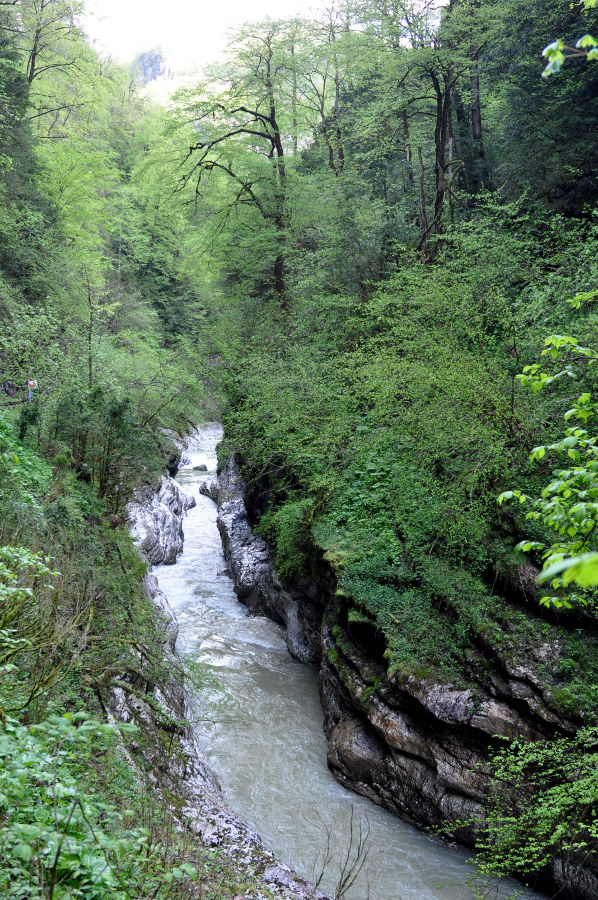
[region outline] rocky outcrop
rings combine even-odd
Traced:
[[[487,680],[465,687],[410,674],[388,676],[379,636],[374,650],[370,636],[359,633],[359,626],[348,622],[347,599],[336,595],[333,575],[315,585],[283,586],[277,576],[271,552],[263,540],[251,532],[243,499],[243,486],[235,461],[231,459],[222,473],[217,493],[220,506],[219,528],[239,599],[257,613],[264,613],[287,626],[289,650],[300,659],[320,662],[320,694],[325,717],[323,726],[328,739],[328,765],[341,783],[419,827],[454,827],[447,837],[465,846],[474,846],[477,822],[483,821],[485,800],[490,785],[489,746],[498,746],[497,736],[534,740],[575,732],[579,724],[560,714],[538,672],[554,664],[559,647],[548,643],[530,650],[529,665],[518,665],[489,643],[482,649],[489,661]],[[598,871],[591,862],[572,859],[543,873],[544,885],[561,890],[563,898],[590,900],[598,896]]]
[[[183,529],[183,519],[186,511],[196,505],[196,499],[185,494],[171,476],[163,476],[158,491],[148,485],[139,490],[126,509],[130,533],[149,565],[174,564],[178,555],[182,551],[184,538]]]
[[[218,478],[213,478],[208,482],[202,482],[199,489],[199,493],[204,496],[206,496],[213,500],[214,502],[218,503]]]
[[[290,652],[295,658],[304,663],[315,663],[320,659],[317,644],[310,636],[309,623],[303,615],[299,599],[283,587],[277,575],[271,551],[266,542],[253,532],[248,520],[243,495],[243,484],[235,462],[233,458],[219,474],[217,492],[219,512],[217,523],[222,540],[224,551],[234,583],[234,588],[239,600],[247,606],[250,613],[267,615],[285,627],[287,644]]]
[[[324,729],[329,741],[328,764],[340,782],[421,828],[454,826],[448,837],[471,848],[476,839],[476,823],[484,820],[484,806],[490,785],[489,747],[498,745],[497,736],[534,741],[560,734],[575,734],[577,725],[548,706],[549,695],[538,680],[533,663],[541,661],[550,652],[548,647],[537,648],[538,660],[530,660],[530,667],[515,666],[504,657],[497,661],[497,670],[486,685],[464,688],[412,675],[387,676],[386,667],[366,653],[351,631],[343,602],[336,599],[327,608],[322,630],[322,661],[320,673],[320,693],[325,715]],[[556,860],[540,874],[540,885],[566,899],[593,900],[598,896],[598,861],[591,857],[572,854],[566,861]]]

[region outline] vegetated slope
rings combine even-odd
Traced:
[[[254,332],[231,390],[222,459],[237,451],[247,486],[246,500],[259,530],[275,549],[279,572],[289,585],[322,582],[322,565],[330,565],[337,579],[337,591],[325,616],[323,682],[329,715],[330,761],[343,780],[421,824],[451,822],[451,834],[471,843],[474,832],[458,826],[483,804],[489,780],[470,771],[484,764],[494,734],[528,739],[570,734],[596,717],[597,633],[592,613],[582,610],[554,612],[540,606],[534,563],[513,549],[522,537],[542,539],[542,528],[526,520],[524,508],[498,507],[497,497],[504,488],[520,487],[532,494],[543,487],[555,462],[531,463],[529,448],[561,433],[560,417],[570,403],[570,383],[541,399],[522,390],[514,378],[524,364],[533,361],[545,331],[561,331],[564,305],[552,304],[553,290],[563,299],[594,278],[593,237],[582,247],[574,228],[570,233],[575,261],[560,253],[555,273],[546,250],[554,230],[535,235],[492,207],[479,215],[476,225],[453,232],[446,257],[431,271],[416,260],[404,265],[366,300],[334,296],[296,302],[294,325],[269,320]],[[417,710],[393,735],[391,757],[398,760],[406,746],[411,760],[397,780],[381,777],[380,750],[362,751],[387,736],[396,705]],[[413,759],[421,755],[428,761],[424,769],[434,783],[434,798],[425,797],[423,774],[413,774]],[[592,334],[596,315],[590,311],[580,316],[577,331]],[[477,240],[483,244],[484,268],[476,263]],[[347,718],[354,723],[349,733],[336,731]],[[564,855],[574,869],[579,859],[569,852]],[[530,874],[525,854],[519,872]],[[572,873],[566,868],[566,884],[574,885]]]
[[[438,21],[422,3],[414,23],[376,3],[319,23],[267,22],[239,33],[219,77],[180,97],[181,109],[196,118],[199,137],[186,163],[210,216],[200,226],[211,239],[228,303],[214,302],[213,350],[222,365],[215,372],[229,398],[222,455],[238,452],[254,522],[275,549],[280,574],[290,584],[318,578],[324,564],[331,566],[339,583],[324,640],[328,679],[363,723],[371,698],[407,695],[429,710],[435,685],[460,695],[464,707],[446,713],[453,735],[474,723],[477,759],[486,766],[491,735],[552,738],[596,721],[596,621],[592,607],[558,611],[540,606],[535,577],[541,559],[514,552],[521,538],[545,540],[540,524],[525,519],[525,509],[496,504],[502,490],[518,488],[535,497],[561,460],[529,461],[530,450],[563,434],[563,414],[594,381],[593,367],[556,381],[542,394],[524,391],[516,376],[538,360],[548,334],[572,334],[592,347],[597,319],[590,303],[575,311],[566,299],[591,289],[595,279],[594,148],[586,146],[586,127],[596,119],[595,86],[598,70],[586,59],[567,66],[562,77],[542,81],[542,47],[558,34],[570,44],[596,27],[596,14],[565,4],[473,3],[452,3]],[[570,810],[556,813],[534,852],[512,853],[509,866],[526,876],[557,856],[570,889],[586,847],[595,850],[595,833]],[[421,823],[431,812],[417,813],[418,784],[406,802],[383,798]],[[347,684],[368,658],[373,665],[359,697]],[[507,705],[481,727],[479,710],[494,701]],[[532,788],[513,775],[518,803]],[[475,785],[477,817],[489,783]],[[432,819],[443,813],[439,789]],[[521,818],[513,805],[503,823]],[[226,170],[219,162],[223,146],[228,154]],[[464,818],[455,805],[448,819]]]
[[[582,258],[563,262],[548,278],[540,273],[554,266],[544,251],[555,231],[549,226],[539,240],[503,211],[491,208],[480,214],[476,225],[454,232],[444,262],[431,270],[416,261],[403,266],[366,301],[335,296],[303,304],[291,337],[281,331],[259,334],[237,381],[227,422],[228,447],[241,452],[253,504],[260,515],[260,529],[275,546],[280,573],[291,580],[306,570],[321,548],[337,572],[340,589],[384,637],[388,667],[460,681],[473,678],[478,657],[482,667],[475,677],[484,679],[486,661],[478,646],[484,635],[504,643],[503,651],[523,664],[532,644],[560,631],[563,670],[545,671],[556,708],[563,713],[593,715],[597,709],[591,674],[596,664],[590,622],[563,616],[561,624],[539,607],[531,564],[512,550],[521,535],[533,536],[533,526],[515,511],[497,508],[497,496],[507,486],[525,486],[530,493],[545,478],[546,468],[528,461],[529,449],[547,434],[559,434],[559,411],[567,400],[553,393],[545,406],[522,391],[514,378],[525,363],[534,359],[545,330],[562,328],[562,308],[550,309],[553,284],[563,298],[593,278],[593,242],[586,242]],[[587,313],[578,327],[592,331],[594,314]],[[579,247],[576,231],[571,232],[572,247]],[[539,325],[533,310],[545,309]],[[558,241],[566,242],[568,236],[559,229]]]
[[[177,798],[148,794],[141,774],[147,730],[120,729],[106,722],[109,701],[115,689],[135,698],[166,748],[177,750],[180,725],[154,696],[156,686],[166,695],[183,672],[165,658],[168,628],[142,587],[146,569],[125,529],[124,508],[137,484],[153,484],[178,451],[163,429],[185,427],[205,410],[205,390],[192,372],[197,338],[190,323],[200,306],[195,292],[176,264],[186,217],[172,207],[162,213],[160,187],[148,161],[162,133],[162,113],[139,99],[126,71],[98,58],[78,26],[72,4],[52,1],[0,7],[0,752],[0,891],[8,897],[193,897],[202,890],[235,892],[238,879],[228,862],[183,835],[170,805]],[[29,403],[27,381],[34,381]],[[176,324],[186,329],[179,340]]]

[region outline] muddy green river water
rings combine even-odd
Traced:
[[[257,830],[279,858],[311,881],[324,870],[321,888],[334,894],[347,854],[351,824],[355,833],[369,834],[369,853],[359,877],[345,897],[350,900],[470,900],[474,895],[465,882],[472,873],[467,853],[449,848],[339,785],[328,769],[316,672],[294,661],[287,650],[281,628],[264,617],[247,617],[245,607],[237,601],[228,575],[217,528],[215,503],[198,493],[199,485],[216,472],[215,446],[222,433],[218,425],[202,428],[189,453],[191,460],[176,476],[185,491],[197,497],[197,507],[189,511],[184,523],[185,549],[174,566],[161,566],[154,570],[180,624],[179,650],[204,664],[217,678],[218,686],[209,688],[196,702],[196,734],[204,756],[214,772],[231,807]],[[524,889],[510,882],[494,887],[487,896],[504,898]],[[540,896],[526,890],[518,895],[530,900]],[[198,464],[207,464],[209,473],[192,470]],[[329,858],[324,866],[325,847],[329,845]]]

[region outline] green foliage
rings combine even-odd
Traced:
[[[89,484],[78,482],[69,471],[69,459],[57,457],[53,468],[20,442],[0,416],[2,459],[0,463],[0,716],[0,890],[5,896],[51,898],[72,896],[134,898],[145,896],[189,900],[199,877],[207,891],[228,890],[235,876],[177,832],[177,823],[155,798],[145,796],[122,752],[122,741],[133,726],[113,727],[98,721],[115,686],[140,699],[150,697],[157,730],[181,727],[146,690],[149,683],[165,687],[173,677],[183,679],[183,671],[164,661],[164,622],[142,590],[144,567],[127,535],[106,527],[107,510]],[[16,543],[1,546],[9,533]],[[143,733],[135,733],[135,742],[143,740]]]
[[[0,546],[0,715],[3,719],[6,711],[14,712],[26,708],[43,692],[65,675],[56,654],[57,645],[66,638],[64,628],[57,621],[52,579],[59,574],[51,571],[47,564],[50,560],[21,547]]]
[[[544,49],[542,54],[548,61],[543,74],[544,79],[560,72],[567,58],[584,58],[590,61],[598,59],[598,41],[591,34],[586,34],[576,42],[575,47],[569,47],[560,39],[555,40]],[[584,5],[586,10],[595,8],[596,4],[589,2]]]
[[[73,716],[51,718],[38,725],[27,728],[10,719],[5,723],[0,739],[1,772],[0,777],[0,799],[4,818],[0,839],[4,862],[0,876],[0,884],[5,896],[22,897],[25,890],[28,896],[100,898],[108,894],[120,897],[132,896],[124,885],[118,863],[125,858],[128,870],[143,865],[144,848],[148,835],[142,831],[126,830],[117,837],[108,836],[118,820],[116,812],[98,799],[81,793],[81,782],[72,772],[83,769],[93,750],[100,750],[106,736],[114,734],[115,728],[86,719],[84,713]]]
[[[230,389],[231,405],[225,420],[228,448],[242,451],[250,501],[262,510],[265,497],[271,501],[261,520],[260,530],[275,546],[284,577],[299,578],[318,566],[318,549],[335,568],[341,594],[375,622],[386,644],[390,671],[425,668],[445,678],[463,682],[465,668],[486,678],[484,654],[476,648],[488,641],[510,660],[524,659],[530,648],[544,640],[538,623],[492,595],[500,558],[512,578],[518,562],[512,555],[511,521],[497,518],[496,491],[518,470],[530,485],[540,486],[541,478],[527,460],[527,434],[545,432],[544,413],[517,388],[517,358],[529,359],[546,320],[546,300],[557,284],[560,294],[580,277],[566,251],[543,290],[535,283],[535,267],[543,265],[544,239],[535,240],[526,221],[489,203],[486,217],[454,231],[442,265],[430,277],[426,265],[410,259],[365,302],[339,296],[296,299],[293,314],[280,324],[270,315],[243,352],[243,360]],[[574,702],[593,709],[596,700],[577,686]],[[591,653],[584,663],[594,672],[596,661]],[[560,322],[561,307],[554,305],[553,322]]]
[[[530,457],[535,462],[543,461],[548,451],[567,457],[568,468],[554,470],[552,480],[542,491],[541,496],[533,500],[519,490],[502,492],[498,503],[514,498],[532,507],[525,518],[540,522],[553,534],[550,541],[523,541],[515,548],[521,552],[542,551],[543,569],[539,582],[548,582],[555,592],[574,583],[586,589],[595,587],[598,582],[597,554],[594,536],[598,519],[598,491],[597,486],[598,466],[596,438],[587,427],[598,410],[590,392],[584,391],[564,415],[566,422],[577,419],[580,424],[567,428],[563,438],[549,445],[540,445],[532,450]],[[538,392],[564,377],[575,379],[580,362],[587,366],[587,375],[591,383],[595,361],[598,357],[596,349],[580,345],[578,339],[567,335],[556,335],[547,338],[541,355],[554,364],[565,362],[565,368],[550,374],[543,371],[540,364],[528,365],[519,377],[522,384]],[[540,602],[548,606],[569,608],[575,604],[596,604],[596,591],[578,592],[569,590],[564,594],[555,594],[543,597]],[[595,300],[596,291],[580,293],[569,302],[577,309]]]
[[[87,473],[97,487],[99,497],[123,493],[125,499],[129,494],[131,485],[138,480],[140,464],[149,472],[160,470],[160,447],[149,433],[142,428],[128,397],[121,398],[111,395],[100,388],[88,392],[82,391],[76,396],[68,395],[59,401],[49,425],[54,440],[63,443],[71,453],[73,462],[78,471]]]
[[[527,877],[541,870],[556,858],[566,877],[569,865],[575,865],[588,854],[595,854],[598,849],[598,823],[596,807],[598,800],[598,752],[596,728],[582,728],[574,738],[562,738],[536,743],[514,742],[494,755],[492,762],[494,785],[487,811],[483,834],[476,847],[478,868],[483,874],[500,877],[514,873]]]
[[[314,502],[310,497],[295,501],[287,501],[280,509],[267,511],[261,519],[259,526],[259,532],[276,547],[276,565],[281,576],[286,579],[298,578],[306,574],[309,564],[309,555],[307,549],[309,545],[309,522],[313,512]]]

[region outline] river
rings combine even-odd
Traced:
[[[368,835],[369,852],[358,879],[346,895],[346,900],[471,900],[473,893],[466,883],[473,870],[465,852],[449,848],[339,785],[328,769],[316,672],[296,662],[288,653],[281,627],[264,617],[247,617],[245,607],[237,601],[226,567],[216,523],[216,505],[198,492],[200,483],[216,473],[216,444],[222,435],[219,425],[202,428],[189,452],[192,461],[180,469],[177,478],[186,492],[195,495],[197,504],[184,521],[185,547],[175,566],[160,566],[154,570],[180,624],[179,651],[202,663],[217,676],[218,687],[208,688],[197,703],[195,728],[198,742],[231,807],[255,828],[279,858],[312,882],[325,869],[320,887],[334,895],[350,842],[349,833]],[[513,883],[503,883],[487,896],[503,898],[523,889]],[[526,890],[518,895],[528,900],[540,896]],[[208,465],[208,473],[192,470],[200,464]]]

